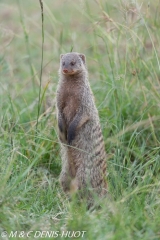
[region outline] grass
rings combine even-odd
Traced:
[[[9,3],[2,0],[0,4],[0,34],[1,38],[0,55],[0,157],[0,232],[7,231],[9,235],[12,231],[25,232],[34,231],[30,237],[17,235],[8,239],[34,239],[35,231],[72,231],[86,231],[82,239],[130,240],[131,239],[156,240],[160,239],[160,149],[159,145],[160,139],[159,115],[160,99],[160,66],[159,62],[160,46],[160,19],[159,15],[160,1],[130,1],[81,0],[77,1],[43,1],[44,9],[44,43],[41,99],[39,100],[42,42],[41,10],[39,1],[13,1]],[[73,47],[73,51],[81,52],[86,55],[90,81],[99,113],[106,147],[108,171],[108,182],[110,197],[104,200],[97,199],[101,204],[101,209],[87,211],[84,203],[78,205],[75,200],[69,201],[60,188],[58,180],[61,168],[60,149],[57,136],[57,127],[55,112],[55,95],[58,79],[59,55],[70,51]],[[70,237],[55,236],[56,239],[70,239]],[[36,121],[39,114],[38,131],[36,131]],[[40,100],[43,103],[40,110],[39,106]],[[43,235],[43,239],[52,239],[48,237]]]

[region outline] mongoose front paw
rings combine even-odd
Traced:
[[[61,132],[65,131],[64,130],[64,125],[61,117],[59,117],[58,120],[58,127]]]
[[[75,135],[76,132],[75,125],[73,124],[72,123],[69,127],[68,131],[67,140],[69,145],[71,145],[72,142],[75,138],[76,133]]]

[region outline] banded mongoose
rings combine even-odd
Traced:
[[[88,187],[100,196],[104,195],[107,189],[107,185],[105,177],[106,173],[106,156],[103,138],[97,109],[95,105],[93,96],[88,79],[88,72],[87,72],[85,55],[74,52],[60,55],[59,81],[56,98],[57,104],[57,113],[59,134],[59,138],[61,142],[61,147],[62,169],[60,176],[60,182],[64,192],[70,192],[72,187],[74,186],[74,190],[81,190],[85,192]]]

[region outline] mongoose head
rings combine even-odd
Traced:
[[[70,52],[72,53],[62,54],[60,56],[60,73],[62,73],[64,75],[74,75],[83,72],[86,68],[85,64],[86,60],[85,59],[85,55],[83,54],[78,53],[74,52]]]

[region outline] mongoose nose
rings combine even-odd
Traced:
[[[68,73],[68,70],[66,69],[63,70],[64,73]]]

